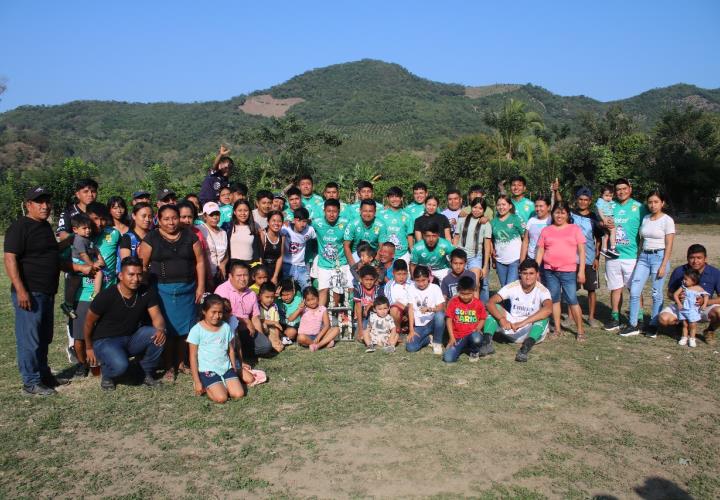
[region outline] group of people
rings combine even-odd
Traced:
[[[69,354],[77,361],[73,376],[84,377],[92,370],[101,372],[101,388],[111,390],[129,371],[131,357],[138,359],[144,385],[156,386],[158,370],[170,381],[182,373],[191,375],[196,392],[219,402],[244,396],[247,387],[266,381],[266,376],[247,362],[255,357],[275,354],[295,343],[312,351],[333,347],[343,325],[354,322],[355,339],[369,352],[393,352],[401,342],[410,353],[428,346],[450,364],[467,352],[470,362],[494,353],[493,338],[521,344],[515,359],[523,363],[536,343],[561,335],[564,325],[574,324],[577,341],[585,341],[585,326],[602,327],[595,317],[601,255],[605,257],[605,276],[611,299],[611,316],[604,328],[624,336],[656,336],[658,327],[682,324],[680,344],[695,347],[698,321],[709,321],[703,337],[709,344],[720,321],[720,271],[708,264],[705,248],[697,243],[687,250],[688,263],[672,271],[666,293],[672,303],[663,309],[665,283],[675,230],[663,193],[652,190],[644,204],[633,199],[630,181],[620,178],[594,201],[590,188],[578,188],[571,203],[562,199],[556,180],[545,193],[528,200],[524,177],[511,178],[507,194],[503,183],[491,209],[482,186],[472,186],[466,195],[455,189],[445,193],[446,209],[421,181],[415,184],[408,204],[400,187],[390,187],[379,204],[371,182],[358,183],[353,204],[342,203],[338,183],[327,182],[320,197],[310,176],[305,175],[283,193],[258,190],[251,203],[247,186],[228,182],[234,164],[223,147],[198,194],[186,194],[181,200],[170,188],[157,192],[154,205],[147,190],[134,192],[129,207],[122,197],[112,197],[104,204],[97,201],[98,184],[90,178],[77,182],[74,201],[61,215],[55,232],[51,229],[52,197],[45,187],[30,188],[25,197],[26,214],[10,226],[5,237],[5,266],[12,285],[18,364],[26,394],[51,395],[57,385],[69,382],[51,374],[46,355],[53,336],[54,299],[62,270],[66,279],[61,310],[68,316]],[[652,304],[646,325],[643,316],[642,292],[649,279],[652,285]],[[629,313],[626,326],[619,323],[624,288],[629,290]],[[589,292],[586,319],[577,300],[578,288]],[[501,288],[491,295],[489,287],[490,269],[495,269]],[[567,306],[568,320],[562,320],[561,303]]]

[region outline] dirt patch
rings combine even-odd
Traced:
[[[254,96],[248,97],[242,106],[238,106],[240,110],[247,114],[256,115],[267,117],[283,117],[292,106],[306,101],[301,98],[276,99],[268,94]]]
[[[491,85],[470,87],[465,87],[465,96],[472,99],[476,99],[496,94],[508,93],[518,89],[522,85],[512,84],[495,84]]]

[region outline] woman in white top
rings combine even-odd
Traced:
[[[638,319],[640,307],[640,298],[647,279],[652,276],[652,307],[650,325],[646,335],[656,337],[658,315],[663,303],[663,286],[666,275],[669,270],[670,259],[675,231],[675,225],[673,219],[663,212],[666,200],[665,195],[658,190],[654,190],[647,196],[647,205],[650,213],[643,218],[640,229],[640,235],[642,239],[642,248],[635,267],[630,287],[630,304],[629,325],[622,333],[626,334],[639,334]]]
[[[241,199],[236,201],[233,207],[233,213],[231,222],[228,229],[228,246],[227,259],[240,260],[248,264],[258,259],[259,235],[259,229],[253,219],[252,209],[247,200]]]
[[[203,207],[203,223],[199,228],[205,239],[207,247],[206,255],[208,260],[207,271],[207,283],[206,290],[212,292],[220,284],[225,280],[225,268],[227,261],[228,238],[226,232],[219,227],[219,223],[221,215],[219,205],[214,202],[207,202]]]
[[[526,224],[526,231],[523,238],[521,250],[520,262],[524,262],[525,258],[535,259],[536,253],[537,242],[540,236],[541,231],[547,226],[552,224],[552,219],[550,215],[551,201],[549,196],[545,195],[537,195],[534,201],[535,211],[535,215],[529,218]]]

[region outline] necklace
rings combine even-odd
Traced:
[[[177,242],[180,238],[181,237],[181,233],[179,232],[171,238],[167,237],[165,233],[161,229],[160,234],[166,241],[167,241],[171,243]]]
[[[120,290],[119,285],[118,288],[118,292],[121,297],[124,304],[126,308],[131,309],[135,307],[137,300],[138,294],[137,292],[133,293],[134,297],[132,304],[128,305],[128,303]]]

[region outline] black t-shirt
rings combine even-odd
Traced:
[[[74,204],[70,204],[60,215],[57,229],[55,233],[57,236],[62,232],[73,233],[70,220],[74,216],[83,212]]]
[[[160,283],[190,283],[196,280],[196,262],[193,245],[199,238],[189,229],[180,229],[180,238],[174,242],[170,242],[164,238],[157,229],[150,232],[143,241],[152,247],[152,251],[150,259],[150,275]]]
[[[93,339],[124,336],[132,335],[141,325],[148,323],[148,309],[159,304],[157,294],[153,289],[141,286],[136,292],[134,297],[126,299],[121,295],[117,286],[113,286],[100,292],[90,305],[90,310],[99,316],[94,329]]]
[[[445,229],[450,229],[450,225],[449,221],[445,215],[436,213],[432,215],[424,214],[416,219],[414,225],[414,231],[420,231],[422,234],[432,222],[436,222],[438,224],[440,232],[439,233],[442,238],[445,234]]]
[[[6,232],[4,242],[4,252],[17,255],[20,278],[28,291],[54,295],[58,289],[60,267],[59,250],[52,228],[47,221],[37,221],[31,218],[24,216],[13,223]]]

